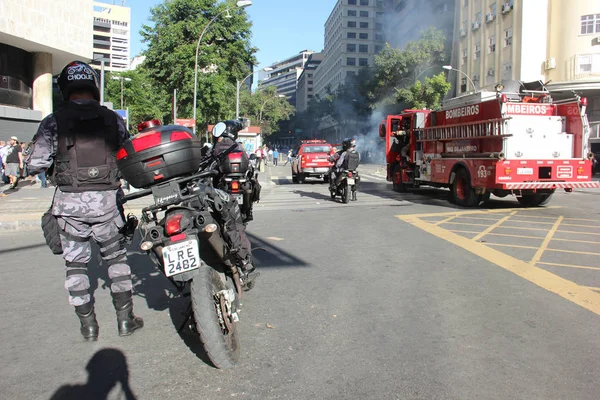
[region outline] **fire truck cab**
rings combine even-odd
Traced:
[[[481,91],[445,101],[440,111],[420,110],[405,110],[402,114],[386,116],[379,129],[380,137],[386,141],[387,180],[392,182],[394,190],[401,192],[423,185],[450,188],[452,201],[461,206],[472,207],[488,200],[491,194],[502,198],[513,193],[524,206],[546,205],[557,188],[569,192],[576,188],[599,187],[599,182],[592,182],[592,155],[588,148],[589,129],[585,110],[587,103],[586,98],[577,98],[555,102],[541,82],[526,83],[518,82],[507,82],[508,89],[498,84],[495,91]]]

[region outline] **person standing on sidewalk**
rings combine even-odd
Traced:
[[[87,341],[96,341],[100,328],[96,319],[87,268],[91,257],[90,239],[94,239],[100,249],[100,253],[108,268],[108,275],[111,281],[110,289],[117,318],[117,327],[119,336],[127,336],[143,326],[143,320],[133,314],[132,286],[131,271],[127,261],[127,252],[121,228],[125,225],[118,200],[123,194],[115,157],[116,151],[129,136],[122,120],[116,113],[100,105],[97,73],[87,64],[80,61],[73,61],[64,67],[58,78],[58,84],[65,101],[65,105],[42,121],[33,139],[33,149],[27,160],[30,175],[37,174],[50,168],[53,181],[57,187],[51,209],[57,220],[66,268],[66,279],[65,286],[69,293],[69,303],[74,306],[81,323],[80,332]]]
[[[273,152],[273,165],[275,166],[279,165],[278,164],[279,153],[276,147],[275,150]]]
[[[20,176],[20,172],[23,167],[23,160],[22,149],[20,145],[16,136],[12,136],[9,142],[9,146],[6,157],[5,166],[6,175],[9,177],[9,182],[10,184],[9,189],[13,189],[17,187],[18,181]]]
[[[262,151],[260,147],[259,146],[255,152],[258,162],[258,170],[261,171],[263,170],[261,169],[262,163]]]

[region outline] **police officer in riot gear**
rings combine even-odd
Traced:
[[[143,320],[133,314],[131,269],[128,263],[122,228],[125,224],[118,199],[122,193],[115,156],[118,148],[129,136],[122,120],[116,113],[100,105],[97,73],[88,64],[78,61],[73,61],[64,67],[58,79],[58,84],[65,101],[65,105],[42,121],[33,139],[33,150],[26,161],[30,175],[48,170],[57,186],[51,209],[58,227],[66,268],[66,279],[65,286],[69,293],[69,303],[74,306],[81,323],[81,333],[86,340],[96,341],[99,333],[87,269],[91,256],[90,238],[100,246],[100,253],[107,267],[113,304],[116,311],[118,334],[124,337],[143,327]]]

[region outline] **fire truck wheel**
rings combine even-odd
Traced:
[[[297,177],[298,182],[301,184],[303,184],[305,182],[306,176],[302,174],[298,174]]]
[[[474,207],[478,205],[482,197],[476,194],[471,184],[470,178],[467,172],[464,168],[459,168],[456,172],[455,178],[451,186],[452,201],[458,205],[465,207]]]
[[[530,195],[525,195],[517,198],[520,204],[526,207],[533,207],[544,206],[548,204],[552,197],[553,193],[538,193]]]
[[[402,180],[402,169],[400,165],[396,165],[393,171],[392,178],[393,190],[400,193],[405,193],[407,190],[407,186]]]

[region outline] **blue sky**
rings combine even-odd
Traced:
[[[253,32],[252,45],[260,49],[256,55],[260,68],[292,56],[305,49],[319,51],[323,49],[324,33],[324,25],[337,0],[253,0],[253,5],[245,9],[253,23]],[[161,0],[127,0],[124,5],[131,8],[131,56],[136,55],[144,49],[139,32],[143,24],[147,24],[150,13],[150,8],[163,2]],[[105,3],[113,4],[113,0],[100,0]],[[120,5],[122,1],[116,0],[115,4]]]

